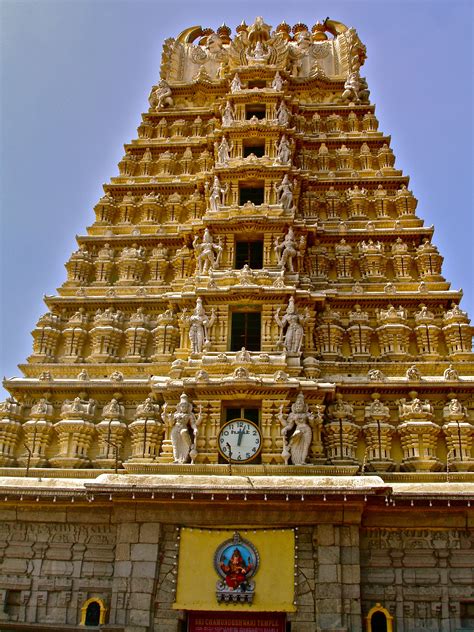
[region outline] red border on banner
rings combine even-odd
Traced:
[[[256,613],[234,612],[188,612],[188,632],[285,632],[286,622],[286,614],[282,613]]]

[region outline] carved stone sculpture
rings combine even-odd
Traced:
[[[295,207],[293,201],[293,185],[290,180],[288,174],[285,174],[280,184],[274,184],[274,188],[277,198],[277,203],[280,204],[285,211],[293,211]]]
[[[199,236],[196,235],[193,242],[193,247],[196,253],[197,267],[197,273],[205,275],[218,267],[222,253],[223,248],[220,239],[218,243],[214,243],[212,236],[208,228],[206,228],[203,236],[201,242],[199,242]]]
[[[192,353],[202,353],[202,351],[208,348],[210,344],[209,335],[208,337],[209,331],[215,321],[216,317],[215,309],[212,308],[210,318],[206,313],[202,304],[202,298],[197,299],[195,309],[188,320],[189,324],[189,339],[191,343],[191,349]]]
[[[189,459],[193,463],[197,455],[197,448],[196,450],[198,431],[199,427],[202,421],[202,407],[199,408],[199,412],[197,418],[193,412],[193,406],[188,397],[184,392],[180,397],[180,400],[173,415],[167,412],[167,404],[164,405],[163,420],[168,424],[172,424],[170,436],[172,444],[174,463],[179,464],[189,463]]]
[[[163,108],[167,106],[173,106],[174,102],[172,96],[172,92],[170,86],[164,79],[159,82],[157,86],[152,89],[149,99],[150,108],[156,110]]]
[[[285,465],[289,463],[290,458],[293,465],[304,465],[307,460],[309,451],[312,441],[312,431],[311,426],[314,420],[314,417],[305,401],[304,395],[301,392],[297,397],[295,402],[291,407],[291,412],[285,417],[283,414],[283,404],[280,408],[278,418],[283,427],[282,432],[284,443],[282,455],[285,461]]]
[[[280,337],[279,342],[283,345],[285,350],[289,353],[300,353],[303,341],[304,333],[304,325],[309,318],[309,315],[307,307],[304,315],[299,314],[294,302],[294,298],[290,297],[288,306],[284,315],[280,319],[280,306],[275,313],[275,320],[280,328]]]

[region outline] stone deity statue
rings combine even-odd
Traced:
[[[274,249],[278,259],[278,265],[282,271],[294,272],[294,266],[293,261],[301,249],[303,243],[300,239],[300,245],[296,240],[293,229],[290,227],[281,244],[278,237],[275,241],[275,245]],[[303,236],[301,239],[304,240]]]
[[[233,143],[228,142],[224,135],[220,143],[215,142],[215,146],[217,154],[217,164],[223,165],[227,165],[230,159],[230,153],[233,147]]]
[[[193,247],[196,253],[198,272],[198,274],[208,274],[210,270],[215,269],[218,267],[223,248],[220,243],[214,243],[212,236],[208,228],[206,228],[203,235],[201,243],[199,243],[199,237],[197,234],[193,241]]]
[[[290,123],[290,118],[291,114],[289,110],[284,101],[281,101],[276,113],[277,117],[277,122],[279,125],[286,126]]]
[[[222,113],[222,125],[225,126],[229,126],[233,124],[235,120],[235,115],[233,107],[230,101],[227,101]]]
[[[280,342],[288,353],[300,353],[304,335],[304,330],[303,326],[307,321],[309,317],[307,307],[304,315],[299,314],[295,306],[294,298],[290,297],[288,306],[284,315],[280,319],[280,314],[281,308],[278,308],[275,315],[275,320],[281,329],[280,338]],[[285,333],[283,338],[284,330]]]
[[[283,404],[280,408],[278,418],[283,427],[282,432],[284,443],[282,454],[287,465],[291,457],[292,465],[304,465],[307,459],[312,440],[312,432],[311,425],[314,419],[313,415],[309,410],[302,393],[297,396],[295,403],[292,405],[290,414],[285,418],[283,414]],[[294,428],[294,431],[288,439],[288,436]]]
[[[202,407],[200,407],[197,418],[193,412],[193,405],[189,400],[187,395],[183,392],[177,405],[175,411],[172,415],[167,412],[167,404],[163,406],[163,412],[162,416],[165,423],[172,423],[171,436],[174,464],[184,464],[189,462],[194,463],[194,460],[197,455],[196,445],[199,427],[202,421]]]
[[[277,196],[277,203],[282,205],[283,209],[287,211],[291,211],[294,209],[293,198],[293,185],[290,180],[288,174],[285,174],[280,185],[274,184],[274,189]]]
[[[233,78],[231,82],[230,89],[231,87],[231,93],[235,93],[241,91],[242,89],[242,84],[239,75],[236,73]]]
[[[201,298],[198,298],[196,302],[196,307],[189,319],[189,337],[191,344],[192,353],[202,353],[202,351],[210,345],[208,334],[209,330],[215,322],[216,316],[214,308],[212,309],[210,318],[206,313],[203,307]]]
[[[291,163],[291,156],[292,154],[290,141],[286,137],[286,135],[282,135],[279,143],[275,141],[275,146],[277,153],[277,163],[287,165]]]
[[[279,72],[277,71],[271,85],[272,89],[276,91],[282,91],[284,82]]]
[[[213,182],[212,186],[210,190],[209,201],[209,206],[211,211],[219,211],[219,205],[223,205],[223,196],[227,194],[228,188],[228,184],[224,187],[221,186],[218,176],[215,176]],[[206,183],[206,189],[209,187],[208,183]]]

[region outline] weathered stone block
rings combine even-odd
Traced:
[[[131,547],[130,556],[133,561],[156,561],[157,556],[158,552],[158,544],[147,544],[139,543],[137,544],[132,544]]]
[[[340,561],[340,548],[336,546],[325,546],[323,547],[319,547],[318,552],[318,564],[338,564]]]

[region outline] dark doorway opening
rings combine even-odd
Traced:
[[[244,346],[247,351],[259,351],[261,347],[261,316],[260,312],[232,312],[231,331],[231,351],[240,351]]]
[[[252,269],[263,269],[263,241],[237,241],[235,251],[235,269],[242,269],[247,264]]]
[[[100,613],[101,611],[99,602],[91,602],[88,606],[86,611],[85,624],[87,626],[98,626],[100,623]]]

